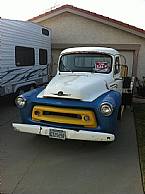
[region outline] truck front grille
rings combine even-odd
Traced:
[[[32,120],[37,121],[42,121],[50,123],[59,123],[67,125],[72,125],[81,126],[89,128],[94,128],[97,126],[96,119],[94,112],[90,110],[78,109],[64,108],[48,106],[34,106],[32,113]]]

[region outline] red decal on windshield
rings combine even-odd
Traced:
[[[108,66],[106,62],[96,62],[96,69],[104,69],[108,68]]]

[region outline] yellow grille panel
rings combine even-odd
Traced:
[[[78,125],[91,128],[95,128],[97,125],[95,115],[93,111],[87,110],[78,109],[64,108],[55,107],[47,106],[36,106],[33,108],[32,115],[32,120],[37,121],[55,122],[56,123],[69,124]]]

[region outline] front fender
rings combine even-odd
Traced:
[[[69,99],[57,98],[48,98],[38,97],[38,94],[45,88],[39,88],[29,92],[25,93],[23,96],[26,98],[27,102],[25,106],[21,109],[20,110],[21,114],[22,122],[26,124],[36,124],[33,120],[32,119],[32,110],[35,105],[54,106],[58,107],[69,108],[68,107],[73,109],[77,108],[87,110],[92,110],[95,114],[96,115],[97,127],[95,128],[83,128],[79,127],[80,130],[84,130],[101,132],[114,134],[117,128],[117,117],[119,108],[121,104],[121,94],[115,91],[109,91],[106,93],[97,98],[92,102],[86,102],[78,100]],[[113,107],[113,113],[109,116],[105,116],[101,113],[100,108],[101,104],[106,102],[110,103]],[[51,126],[51,124],[50,124],[39,122],[37,124]],[[63,125],[59,124],[58,123],[57,127],[64,127]],[[71,126],[66,126],[70,129],[72,129],[75,127]]]
[[[110,91],[106,93],[99,97],[99,98],[95,100],[96,104],[96,109],[97,121],[99,124],[99,128],[105,130],[106,132],[110,132],[110,130],[113,134],[116,131],[117,127],[117,118],[119,109],[121,105],[122,98],[121,94],[115,91]],[[105,116],[101,113],[100,108],[102,103],[108,103],[112,105],[113,109],[113,113],[109,116]]]

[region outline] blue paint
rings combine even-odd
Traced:
[[[3,79],[7,76],[11,76],[9,75],[13,73],[13,72],[19,71],[21,70],[20,74],[19,72],[16,72],[18,73],[12,76],[14,77],[10,77],[12,78],[5,80],[7,81],[2,82],[1,85],[7,84],[13,81],[17,78],[18,79],[17,82],[24,81],[29,81],[29,79],[35,77],[36,74],[39,74],[39,70],[41,73],[41,71],[45,71],[47,68],[48,67],[44,67],[44,68],[33,70],[33,68],[26,70],[24,69],[26,68],[20,68],[9,70],[5,72],[2,73],[6,73],[2,76],[0,76],[0,79]]]
[[[109,91],[91,102],[86,102],[78,100],[67,99],[59,98],[37,98],[37,96],[44,88],[45,87],[41,87],[26,93],[23,96],[26,98],[27,102],[25,107],[21,109],[20,110],[22,122],[26,124],[30,124],[34,125],[34,124],[53,127],[62,128],[82,130],[99,132],[110,133],[115,134],[117,131],[117,117],[119,108],[121,104],[121,94],[115,91]],[[94,111],[97,121],[97,128],[88,128],[73,126],[62,124],[50,124],[42,122],[38,122],[32,121],[31,116],[33,107],[37,105],[40,105],[60,107],[67,108],[75,108],[86,109]],[[113,115],[111,115],[107,117],[103,115],[100,111],[100,106],[102,102],[107,102],[111,104],[112,104],[114,110],[112,114]]]

